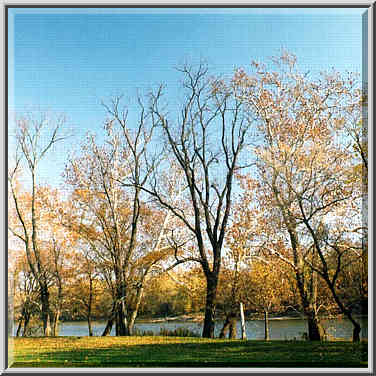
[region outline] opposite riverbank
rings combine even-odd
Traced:
[[[158,317],[142,317],[136,319],[136,323],[152,323],[175,322],[193,322],[200,323],[204,321],[204,314],[187,314],[185,315],[172,316]],[[299,320],[304,319],[304,315],[288,315],[280,316],[282,315],[275,316],[271,315],[268,320],[291,320],[295,319]],[[264,315],[256,314],[246,316],[245,319],[248,320],[260,320],[264,321]],[[334,319],[343,318],[343,315],[336,315],[338,316],[324,317],[320,318],[323,320],[332,320]],[[360,314],[355,317],[360,318],[366,318],[369,316]],[[224,317],[221,317],[220,320],[224,320]]]

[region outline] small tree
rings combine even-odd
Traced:
[[[256,259],[250,263],[250,268],[249,279],[246,281],[249,288],[244,290],[245,299],[248,308],[252,308],[264,314],[265,330],[264,340],[270,340],[269,319],[269,313],[283,311],[284,305],[288,304],[290,300],[289,294],[291,290],[289,284],[290,280],[286,274],[286,268],[283,268],[274,256],[274,260],[272,259],[260,261]]]
[[[38,289],[37,281],[35,279],[30,269],[25,255],[21,254],[15,261],[15,269],[13,272],[15,283],[15,309],[18,313],[18,326],[16,332],[16,337],[20,336],[22,331],[22,336],[29,336],[29,325],[33,316],[36,316],[40,314],[40,307]]]

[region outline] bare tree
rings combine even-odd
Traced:
[[[246,136],[251,124],[243,111],[242,103],[233,98],[231,85],[226,85],[225,80],[209,78],[207,65],[201,64],[195,69],[186,65],[178,70],[184,75],[183,86],[185,94],[179,115],[174,118],[161,105],[163,93],[162,86],[150,96],[150,104],[153,121],[162,128],[168,152],[173,156],[176,164],[181,171],[186,185],[185,195],[189,204],[189,211],[183,211],[178,204],[172,203],[168,196],[159,188],[157,175],[152,186],[145,189],[163,206],[168,209],[185,224],[186,228],[194,235],[197,251],[191,256],[176,262],[195,261],[200,263],[205,275],[207,284],[205,316],[202,336],[209,338],[214,336],[214,322],[218,279],[221,266],[222,249],[231,210],[234,174],[241,168],[241,153],[246,144]]]

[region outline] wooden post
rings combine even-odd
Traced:
[[[243,306],[242,302],[240,302],[240,308],[241,326],[241,338],[242,340],[246,340],[248,338],[246,337],[245,322]]]

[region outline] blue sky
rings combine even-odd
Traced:
[[[137,89],[144,93],[160,83],[166,83],[171,102],[177,97],[179,74],[173,68],[184,60],[196,62],[202,58],[207,60],[213,73],[230,75],[236,67],[247,67],[253,59],[264,61],[284,48],[297,55],[299,66],[314,73],[333,67],[341,72],[346,70],[360,72],[362,67],[362,15],[365,9],[196,9],[30,9],[9,9],[9,113],[21,113],[31,108],[46,109],[66,115],[74,134],[70,141],[60,145],[41,167],[42,178],[54,185],[61,182],[60,175],[64,167],[65,158],[73,145],[77,145],[88,130],[99,132],[105,113],[99,102],[122,92],[132,102]],[[10,139],[9,150],[11,155],[13,145]]]

